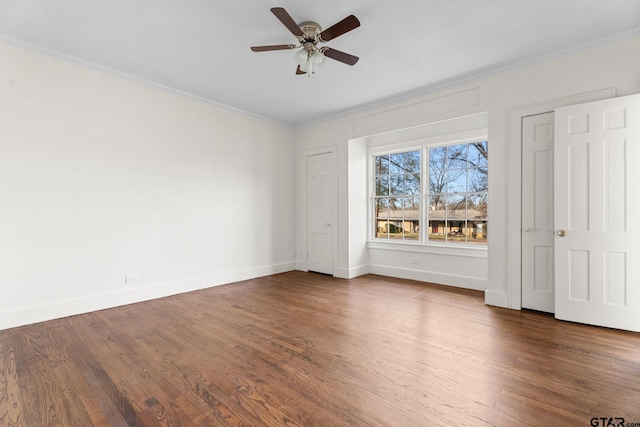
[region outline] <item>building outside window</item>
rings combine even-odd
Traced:
[[[488,213],[487,209],[488,191],[488,143],[485,139],[434,146],[424,146],[418,149],[373,155],[373,193],[372,202],[373,212],[374,238],[408,242],[454,245],[486,245],[488,233]]]

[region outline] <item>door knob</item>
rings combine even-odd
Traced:
[[[566,230],[559,230],[557,233],[557,235],[561,237],[565,237],[567,233]]]
[[[530,232],[535,231],[535,228],[533,227],[526,227],[524,231],[526,232]]]

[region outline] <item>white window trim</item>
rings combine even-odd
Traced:
[[[375,219],[372,214],[373,210],[374,190],[375,157],[400,152],[420,150],[421,154],[421,183],[424,182],[424,172],[428,166],[426,152],[428,148],[473,142],[481,140],[488,140],[488,130],[484,128],[471,131],[401,142],[383,146],[374,147],[367,150],[367,192],[368,196],[367,207],[367,247],[373,249],[400,250],[404,251],[442,254],[447,253],[470,256],[486,257],[488,245],[462,244],[446,244],[430,242],[422,232],[419,240],[392,240],[375,237],[373,232]],[[421,187],[421,199],[419,215],[420,230],[424,229],[424,211],[427,200],[424,187]]]
[[[367,242],[367,249],[376,249],[417,253],[464,256],[474,258],[487,258],[487,249],[486,245],[479,246],[463,245],[446,245],[434,243],[424,244],[418,242],[396,241],[384,241],[384,239],[377,239]]]

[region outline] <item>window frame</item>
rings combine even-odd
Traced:
[[[376,194],[376,180],[379,176],[376,171],[375,157],[379,157],[389,155],[413,152],[418,152],[420,157],[420,179],[422,179],[423,159],[424,154],[421,147],[403,149],[383,154],[376,154],[371,157],[373,167],[370,185],[373,187],[370,203],[370,214],[374,223],[377,227],[377,217],[373,212],[377,199],[389,199],[398,198],[404,200],[410,198],[419,198],[418,207],[418,225],[420,228],[422,213],[422,191],[415,194],[411,194],[404,192],[400,194],[392,194],[380,195]],[[392,238],[380,238],[375,235],[377,234],[372,228],[371,232],[374,238],[383,241],[400,241],[412,243],[421,241],[420,237],[413,239],[404,237],[404,232],[402,238],[390,239]],[[389,171],[389,184],[394,176],[404,176],[408,175],[405,168],[402,174],[395,174]],[[401,222],[406,223],[407,219],[404,215],[404,208]],[[394,221],[394,218],[388,216],[387,219],[388,222]]]
[[[439,147],[485,141],[489,148],[488,133],[486,128],[472,131],[439,136],[368,148],[367,153],[368,158],[367,191],[368,195],[367,206],[367,236],[369,248],[382,249],[408,250],[418,252],[449,253],[456,253],[463,251],[470,253],[486,252],[489,244],[465,243],[434,242],[428,239],[428,233],[423,232],[428,226],[428,219],[425,212],[428,208],[429,194],[428,182],[429,178],[429,149]],[[375,194],[376,188],[375,181],[376,177],[375,162],[375,157],[418,150],[420,152],[421,180],[418,227],[420,231],[419,239],[414,240],[377,237],[375,232],[376,220],[374,213]],[[487,158],[487,168],[490,168],[490,162]],[[487,198],[490,194],[490,190],[486,189]],[[489,212],[486,219],[487,225],[489,222]]]

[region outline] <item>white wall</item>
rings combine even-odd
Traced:
[[[335,274],[340,277],[353,277],[371,271],[468,287],[486,288],[486,302],[510,307],[510,229],[518,229],[517,218],[510,218],[516,210],[508,195],[517,169],[510,164],[510,145],[520,143],[510,135],[510,114],[514,109],[612,87],[620,96],[640,92],[640,38],[636,37],[561,56],[526,66],[298,129],[291,129],[102,72],[0,43],[0,287],[0,329],[167,295],[306,266],[306,155],[330,150],[337,154],[338,175]],[[388,132],[403,129],[419,132],[423,125],[487,111],[491,155],[489,176],[491,229],[488,257],[450,253],[414,253],[366,247],[366,147],[369,140],[382,141]],[[139,276],[139,283],[124,284],[126,275]],[[417,255],[421,259],[420,268],[406,262]]]
[[[619,96],[640,92],[640,36],[598,46],[533,63],[440,90],[422,93],[411,98],[307,126],[296,132],[296,163],[302,164],[306,152],[312,148],[318,151],[324,144],[338,147],[340,169],[338,179],[342,191],[350,196],[339,205],[339,220],[343,234],[339,247],[340,270],[336,273],[342,277],[352,277],[367,271],[359,263],[365,258],[369,264],[368,271],[466,287],[486,289],[486,302],[510,308],[509,258],[512,251],[509,233],[511,228],[519,230],[518,218],[509,219],[517,207],[510,202],[509,193],[514,174],[519,174],[519,167],[512,167],[509,156],[512,144],[519,144],[520,140],[512,140],[510,133],[510,112],[519,108],[613,87]],[[487,112],[490,154],[489,197],[490,230],[488,250],[488,259],[473,253],[417,253],[383,248],[373,245],[367,249],[361,233],[351,233],[350,229],[366,223],[366,195],[350,193],[357,174],[351,169],[361,170],[362,147],[350,148],[355,140],[359,145],[363,139],[384,141],[388,132],[406,129],[407,138],[414,138],[413,132],[421,126],[481,112]],[[305,214],[300,202],[305,200],[303,176],[298,166],[296,196],[298,201],[297,220],[297,252],[302,255],[306,251]],[[420,265],[413,264],[410,258],[420,258]],[[305,263],[299,254],[299,266]]]
[[[295,268],[294,133],[291,129],[137,82],[4,44],[0,44],[0,285],[0,329],[143,300]],[[127,275],[139,276],[138,283],[124,283]]]

